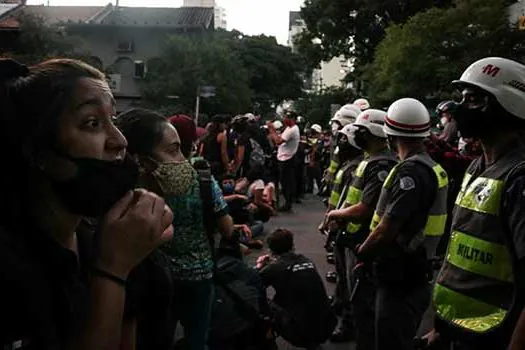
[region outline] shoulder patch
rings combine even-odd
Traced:
[[[384,182],[388,176],[389,173],[385,170],[381,171],[379,171],[377,175],[379,180],[382,182]]]
[[[414,189],[416,186],[415,187],[415,182],[413,178],[409,176],[406,176],[400,179],[400,187],[401,189],[406,191]]]

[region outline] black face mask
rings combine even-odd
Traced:
[[[75,164],[77,168],[75,175],[70,179],[62,181],[52,180],[52,187],[59,198],[72,213],[88,217],[97,217],[104,214],[120,199],[129,191],[133,189],[137,182],[139,171],[138,164],[128,157],[121,161],[107,161],[89,158],[76,158],[63,156]]]
[[[357,156],[360,152],[360,151],[351,145],[347,142],[339,142],[338,145],[339,151],[339,155],[340,159],[345,160],[353,158]]]
[[[473,108],[469,108],[464,104],[459,104],[455,110],[454,117],[456,120],[458,129],[462,137],[467,138],[482,138],[494,130],[494,124],[493,120],[490,116],[493,114],[488,106],[481,106]]]
[[[359,129],[355,131],[354,138],[356,145],[362,149],[366,151],[368,143],[367,138],[367,131],[363,129]]]

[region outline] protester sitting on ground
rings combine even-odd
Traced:
[[[285,229],[277,229],[266,239],[271,254],[260,257],[257,262],[257,267],[265,287],[273,287],[276,295],[270,303],[270,309],[272,324],[276,332],[292,345],[312,349],[323,343],[329,338],[337,324],[337,320],[333,312],[322,280],[313,262],[303,255],[294,253],[294,238],[293,233]]]
[[[236,189],[235,191],[246,195],[250,204],[254,205],[254,219],[266,222],[268,221],[270,217],[276,214],[276,212],[272,205],[272,201],[265,200],[264,196],[264,192],[266,188],[266,185],[263,179],[264,167],[258,165],[251,168],[246,177],[237,182]],[[270,192],[269,188],[266,193]]]
[[[145,186],[163,197],[169,206],[175,213],[173,224],[175,232],[172,240],[161,247],[162,251],[169,257],[169,269],[174,287],[172,306],[171,324],[173,331],[179,319],[184,328],[184,332],[189,348],[193,350],[204,350],[206,346],[206,337],[209,325],[209,317],[213,292],[213,284],[212,280],[213,266],[210,230],[217,230],[225,237],[229,237],[233,230],[232,220],[227,211],[227,205],[223,199],[221,189],[214,179],[206,183],[196,170],[181,152],[181,138],[175,128],[162,116],[152,111],[140,109],[133,109],[120,115],[117,121],[119,127],[128,140],[128,149],[130,154],[138,158],[141,168],[141,181]]]
[[[0,63],[0,135],[2,158],[9,170],[0,174],[2,193],[0,200],[0,284],[3,290],[0,305],[0,347],[4,349],[30,348],[35,349],[76,349],[81,350],[134,348],[135,339],[128,316],[134,316],[125,307],[125,302],[135,304],[128,292],[131,281],[127,281],[129,273],[162,242],[172,238],[172,214],[159,196],[144,190],[134,190],[138,168],[126,154],[127,141],[113,124],[115,102],[103,72],[79,61],[64,59],[51,60],[29,67],[5,58]],[[102,218],[94,238],[93,227],[84,221],[85,217]]]

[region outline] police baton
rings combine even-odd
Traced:
[[[350,296],[349,303],[353,303],[356,293],[358,290],[360,286],[360,279],[359,276],[356,280],[355,284],[353,288]]]
[[[353,270],[354,274],[355,274],[356,278],[355,284],[352,290],[349,301],[351,303],[353,303],[356,294],[360,287],[361,281],[361,280],[364,276],[364,271],[363,273],[364,265],[362,262],[356,265]]]

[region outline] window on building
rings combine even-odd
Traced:
[[[134,77],[137,78],[144,78],[146,74],[146,66],[144,61],[134,61]]]
[[[121,39],[117,41],[117,51],[120,52],[132,52],[134,49],[134,44],[132,40],[122,39]]]

